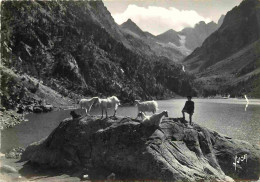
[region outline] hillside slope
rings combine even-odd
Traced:
[[[197,49],[182,62],[186,64],[186,68],[192,72],[197,74],[199,78],[199,83],[208,87],[209,92],[218,93],[216,92],[229,93],[235,96],[240,96],[244,94],[250,94],[256,97],[260,97],[258,88],[260,83],[259,77],[260,47],[259,38],[260,40],[260,1],[256,0],[245,0],[237,7],[228,12],[221,27],[204,41],[203,45]]]
[[[181,71],[181,67],[165,57],[159,57],[145,45],[125,36],[113,19],[101,1],[89,2],[56,2],[50,1],[44,2],[40,1],[28,2],[12,2],[8,1],[1,4],[2,8],[2,51],[2,63],[4,67],[7,67],[21,74],[25,73],[38,80],[43,82],[43,84],[61,93],[65,96],[74,97],[74,95],[95,96],[93,95],[103,96],[116,95],[124,102],[130,102],[136,99],[151,99],[172,97],[176,95],[196,94],[192,87],[191,76]],[[140,47],[135,45],[140,43]]]

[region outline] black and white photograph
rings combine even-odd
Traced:
[[[155,182],[159,181],[186,182],[260,182],[260,0],[67,0],[0,0],[1,45],[0,78],[0,182],[40,182],[121,181],[144,181]]]

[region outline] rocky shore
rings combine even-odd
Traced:
[[[52,89],[45,84],[40,80],[27,74],[23,73],[19,73],[0,64],[1,79],[0,100],[0,126],[2,129],[6,128],[10,128],[22,122],[26,121],[23,116],[28,113],[34,113],[49,112],[53,110],[65,109],[69,107],[75,107],[75,103],[80,96],[70,98],[62,95],[58,92]]]
[[[21,157],[21,161],[29,161],[31,165],[39,165],[42,167],[69,170],[77,169],[82,172],[82,179],[83,174],[92,180],[105,180],[110,174],[115,174],[114,179],[134,180],[146,180],[144,179],[155,180],[188,181],[205,181],[210,180],[231,181],[234,179],[258,180],[260,172],[260,149],[244,141],[232,139],[200,126],[196,124],[188,127],[186,122],[178,118],[168,118],[164,119],[159,127],[150,126],[152,127],[143,126],[140,121],[130,118],[117,118],[101,119],[89,116],[76,119],[67,119],[61,122],[59,126],[46,138],[27,147]],[[246,156],[246,160],[242,160],[242,156]]]
[[[13,127],[18,124],[25,121],[21,114],[19,114],[13,110],[4,110],[0,111],[0,128],[1,130],[6,128],[10,128]]]

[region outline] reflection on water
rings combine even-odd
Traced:
[[[231,137],[234,138],[246,140],[252,143],[260,145],[260,100],[252,99],[250,101],[250,107],[247,108],[247,112],[245,112],[245,99],[192,99],[195,103],[195,111],[193,117],[194,122]],[[70,116],[70,110],[65,110],[48,113],[40,114],[30,114],[25,117],[30,120],[13,128],[2,131],[2,146],[1,151],[3,152],[11,148],[20,146],[24,147],[31,143],[39,140],[49,135],[52,130],[64,119]],[[187,99],[176,99],[172,100],[158,101],[159,109],[158,113],[168,109],[169,117],[182,117],[181,111]],[[135,117],[137,116],[137,108],[132,106],[118,108],[117,115]],[[100,115],[101,113],[99,109],[95,108],[91,112],[92,115]],[[110,110],[107,115],[112,115],[114,111]],[[78,110],[84,115],[85,110]]]
[[[245,99],[246,99],[246,103],[245,110],[246,111],[249,104],[249,101],[246,95],[244,95]]]
[[[245,107],[245,111],[246,111],[249,104],[249,102],[247,102]]]

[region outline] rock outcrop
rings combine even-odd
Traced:
[[[64,168],[78,167],[87,168],[90,179],[105,179],[109,174],[114,173],[117,179],[145,179],[168,180],[174,181],[183,180],[191,181],[206,180],[232,180],[229,176],[233,178],[246,179],[258,179],[260,172],[260,150],[246,142],[234,140],[195,124],[194,126],[188,126],[180,119],[167,118],[163,120],[159,128],[152,126],[148,127],[143,125],[137,120],[129,118],[111,119],[99,119],[95,117],[86,117],[75,119],[67,119],[61,122],[59,126],[45,139],[41,141],[28,146],[22,156],[23,161],[27,160],[44,166]],[[233,165],[235,155],[247,154],[247,163],[243,167],[241,163],[237,165],[236,171]]]
[[[221,15],[221,17],[219,19],[217,25],[218,23],[218,28],[222,25],[225,17],[225,15]]]

